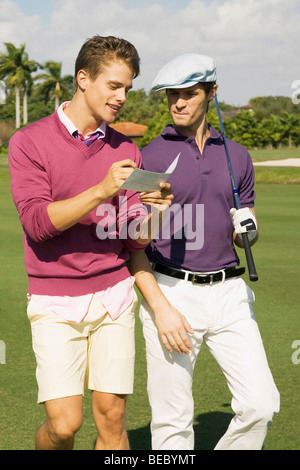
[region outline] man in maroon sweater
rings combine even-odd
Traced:
[[[161,190],[150,193],[138,193],[119,189],[135,167],[141,167],[141,157],[137,147],[131,140],[109,127],[126,101],[126,95],[132,86],[132,81],[139,73],[139,57],[134,46],[120,38],[94,36],[82,46],[75,64],[76,90],[71,102],[63,103],[55,113],[18,131],[10,141],[9,160],[13,198],[24,230],[25,263],[29,281],[28,295],[29,301],[27,313],[31,323],[34,350],[37,362],[38,402],[45,403],[47,420],[39,429],[36,436],[36,449],[73,449],[75,435],[82,423],[82,398],[85,386],[92,390],[93,413],[98,433],[96,449],[129,449],[125,419],[126,396],[133,390],[134,344],[134,311],[136,304],[133,282],[126,265],[131,251],[143,250],[150,241],[149,225],[152,220],[151,233],[155,232],[154,222],[143,208],[143,203],[153,205],[160,215],[154,219],[159,223],[161,213],[172,201],[169,183],[161,184]],[[111,223],[116,229],[103,238],[108,220],[102,208],[111,207]],[[131,238],[132,224],[136,224],[136,236]]]

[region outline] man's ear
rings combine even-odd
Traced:
[[[78,87],[83,91],[85,91],[87,87],[89,80],[89,76],[87,72],[84,70],[82,69],[78,71],[77,75],[77,79]]]
[[[209,101],[212,101],[214,98],[217,92],[218,86],[216,83],[215,86],[214,84],[210,92],[209,93],[208,98],[209,96]]]

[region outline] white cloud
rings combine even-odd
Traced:
[[[219,89],[219,98],[233,104],[246,104],[251,97],[266,95],[291,95],[291,85],[294,80],[300,79],[299,54],[297,49],[300,19],[299,2],[295,0],[284,2],[280,0],[195,0],[176,2],[176,8],[172,8],[172,1],[154,1],[141,3],[124,0],[87,0],[83,3],[79,0],[59,0],[55,3],[50,17],[47,22],[38,12],[33,16],[28,16],[20,11],[13,0],[0,0],[0,42],[9,41],[17,45],[25,42],[31,58],[41,62],[51,59],[63,62],[63,73],[73,73],[73,65],[79,49],[85,40],[95,34],[106,35],[111,34],[128,39],[138,48],[142,62],[142,75],[135,82],[135,88],[143,87],[148,90],[157,71],[167,61],[179,54],[190,51],[213,55],[217,62]]]

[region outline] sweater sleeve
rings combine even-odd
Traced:
[[[45,163],[31,139],[20,129],[11,139],[9,146],[9,165],[11,181],[11,188],[13,200],[16,206],[24,232],[35,242],[42,242],[62,233],[55,228],[50,219],[47,210],[48,205],[53,202],[48,172]]]
[[[119,201],[119,210],[117,216],[117,221],[119,233],[128,251],[131,252],[140,251],[145,249],[145,245],[140,244],[136,241],[135,236],[138,237],[139,233],[135,230],[140,222],[147,216],[148,212],[147,208],[139,201],[139,193],[132,191],[127,191],[121,190],[118,197]],[[142,168],[142,158],[140,152],[136,146],[134,161],[136,162],[138,168]]]

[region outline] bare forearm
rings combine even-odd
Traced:
[[[139,237],[137,240],[138,243],[146,246],[157,236],[166,211],[160,211],[153,207],[151,211],[143,220],[137,227],[137,232],[139,233]]]
[[[151,266],[147,257],[144,251],[131,253],[130,261],[128,261],[128,267],[130,272],[135,278],[135,282],[141,293],[145,299],[149,304],[151,308],[154,313],[165,306],[169,305],[169,303],[159,287],[153,274]]]
[[[107,199],[116,195],[120,187],[136,166],[135,162],[129,159],[126,159],[115,163],[111,166],[103,180],[94,186],[72,198],[61,201],[57,201],[48,205],[48,214],[52,223],[58,230],[63,231],[71,227],[84,217],[102,202]]]
[[[76,196],[65,200],[53,202],[48,205],[48,214],[52,223],[58,230],[63,231],[71,227],[77,223],[103,201],[101,197],[101,192],[98,185],[93,187],[92,187]]]
[[[170,353],[174,349],[179,353],[183,353],[188,354],[192,348],[191,342],[187,333],[192,335],[194,332],[184,316],[177,309],[172,306],[159,287],[153,274],[148,260],[144,252],[132,253],[129,267],[131,274],[135,276],[136,283],[142,294],[148,303],[153,313],[156,326],[163,344]]]

